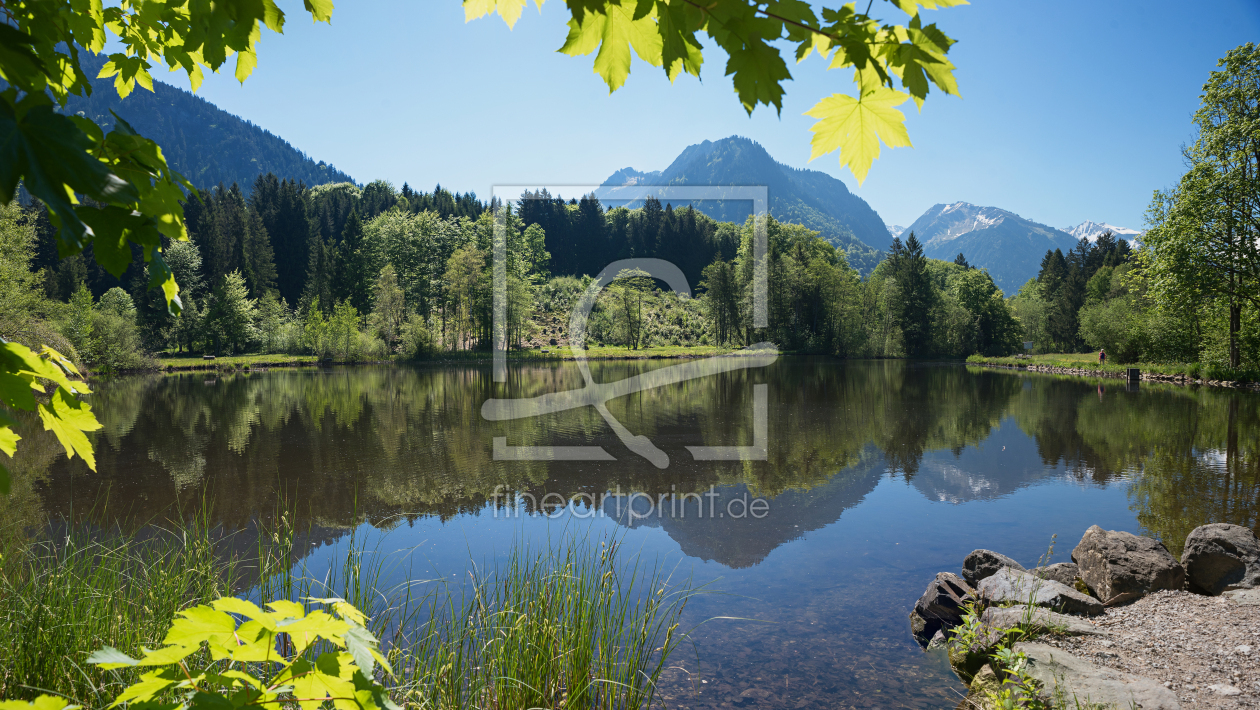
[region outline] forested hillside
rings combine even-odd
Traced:
[[[220,183],[251,185],[260,174],[275,173],[311,185],[353,181],[350,176],[323,161],[317,161],[274,134],[234,115],[187,91],[156,81],[151,92],[138,86],[125,100],[120,99],[110,79],[94,79],[91,97],[71,96],[64,110],[70,114],[80,114],[107,128],[112,127],[115,113],[140,133],[161,145],[168,163],[199,188],[212,188]],[[96,76],[106,56],[84,53],[84,67],[90,76]]]
[[[768,187],[770,212],[777,220],[801,224],[819,232],[823,238],[844,251],[850,263],[862,273],[869,273],[883,256],[881,251],[889,241],[887,230],[879,216],[865,201],[849,192],[844,183],[822,172],[794,169],[777,162],[758,143],[742,137],[734,136],[717,141],[708,141],[687,147],[664,171],[641,172],[629,167],[618,171],[604,181],[606,186],[639,185],[726,185],[730,186],[763,185]],[[726,203],[706,201],[694,205],[701,211],[717,220],[742,222],[751,210],[747,202]],[[617,201],[616,189],[600,192],[604,201]]]

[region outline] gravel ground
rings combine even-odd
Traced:
[[[1038,639],[1105,666],[1155,679],[1172,689],[1186,708],[1260,708],[1260,606],[1244,606],[1222,597],[1207,597],[1184,591],[1161,591],[1124,606],[1109,609],[1092,621],[1113,635],[1104,637],[1050,637]]]

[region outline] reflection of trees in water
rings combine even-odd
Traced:
[[[1256,526],[1260,397],[1247,393],[1144,385],[1135,393],[1113,386],[1100,398],[1096,382],[897,361],[859,362],[786,358],[765,369],[739,371],[638,393],[609,402],[609,410],[633,433],[646,435],[670,454],[671,466],[662,472],[626,450],[592,409],[508,422],[485,422],[479,407],[491,396],[530,396],[582,386],[572,365],[525,365],[511,369],[507,385],[492,383],[488,367],[372,367],[237,374],[215,378],[200,374],[123,378],[98,384],[92,400],[105,428],[95,434],[100,474],[55,456],[29,457],[7,517],[35,522],[43,516],[94,517],[104,527],[122,518],[150,520],[212,501],[216,522],[238,530],[287,499],[307,523],[338,530],[367,520],[386,528],[421,515],[448,516],[481,509],[499,487],[535,495],[642,491],[651,494],[707,490],[710,485],[743,486],[767,499],[828,485],[827,500],[836,501],[837,474],[871,465],[878,451],[888,469],[906,477],[932,499],[967,500],[1006,494],[1047,474],[1035,464],[1022,470],[980,462],[955,471],[923,466],[927,451],[960,451],[985,440],[1004,417],[1012,417],[1035,442],[1042,465],[1060,466],[1082,481],[1105,483],[1127,474],[1133,478],[1131,493],[1141,524],[1176,547],[1186,532],[1201,522],[1222,521]],[[685,445],[747,445],[753,441],[753,384],[769,384],[769,462],[696,463]],[[507,436],[510,446],[600,444],[619,460],[612,462],[495,462],[490,455],[493,436]],[[670,362],[592,363],[595,378],[606,383]],[[31,430],[28,441],[36,446],[45,433]]]
[[[298,512],[319,526],[344,527],[366,520],[382,523],[423,515],[448,516],[481,508],[497,487],[534,493],[602,492],[619,485],[630,491],[702,490],[713,484],[746,484],[763,496],[825,484],[839,471],[858,463],[873,442],[898,469],[913,474],[924,451],[973,444],[985,437],[1018,387],[1004,377],[970,375],[960,368],[912,366],[899,362],[853,363],[788,359],[766,370],[741,371],[639,393],[610,403],[610,409],[632,432],[645,434],[670,451],[673,465],[663,473],[625,451],[593,409],[502,423],[484,422],[479,407],[490,396],[530,396],[582,385],[572,366],[525,366],[513,369],[507,386],[491,383],[488,367],[374,367],[321,370],[288,370],[214,377],[202,373],[124,378],[100,383],[93,401],[105,428],[95,436],[100,474],[91,474],[77,462],[53,464],[38,487],[46,514],[88,515],[86,502],[110,501],[92,515],[148,521],[210,500],[217,520],[230,528],[244,528],[258,511],[274,510],[282,497],[297,503]],[[694,462],[683,446],[749,444],[752,440],[752,384],[771,384],[770,461],[715,464]],[[493,462],[490,441],[505,434],[512,445],[599,443],[619,459],[616,463]],[[595,363],[594,376],[601,381],[612,381],[669,363]]]
[[[1159,537],[1178,555],[1186,537],[1193,528],[1209,522],[1230,522],[1260,530],[1260,399],[1252,393],[1220,389],[1143,384],[1136,392],[1110,384],[1100,393],[1100,385],[1073,378],[1030,376],[1014,411],[1022,430],[1034,437],[1045,465],[1061,465],[1079,480],[1106,483],[1123,477],[1131,479],[1129,494],[1140,524],[1147,533]]]

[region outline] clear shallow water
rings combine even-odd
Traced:
[[[620,538],[627,548],[721,592],[699,596],[688,608],[688,620],[701,625],[669,671],[663,694],[670,707],[954,707],[963,689],[940,657],[924,654],[910,636],[906,614],[935,571],[955,570],[976,546],[998,549],[1031,567],[1058,534],[1055,561],[1064,561],[1089,524],[1158,536],[1177,554],[1187,532],[1204,522],[1235,522],[1260,530],[1260,396],[1226,391],[1112,383],[943,365],[786,359],[771,366],[672,385],[610,401],[610,413],[633,433],[646,435],[670,457],[664,471],[630,452],[590,407],[513,422],[485,422],[480,407],[489,397],[521,397],[581,386],[581,376],[572,365],[516,367],[505,386],[491,383],[489,367],[381,367],[133,377],[98,384],[93,403],[105,427],[96,436],[99,473],[58,457],[37,432],[25,432],[35,456],[7,514],[32,527],[53,520],[130,529],[209,503],[214,520],[228,530],[247,530],[284,500],[298,512],[305,566],[318,571],[343,548],[351,530],[383,553],[409,559],[424,578],[461,578],[471,559],[489,565],[519,537],[540,545],[567,533]],[[768,385],[768,461],[694,462],[685,446],[752,444],[754,389]],[[510,445],[602,445],[617,461],[495,461],[491,441],[499,435]],[[613,381],[673,363],[593,363],[595,380]],[[742,511],[736,499],[765,500],[760,517]],[[600,502],[565,508],[543,505],[577,496]],[[647,515],[648,500],[665,501],[663,514]],[[713,493],[680,505],[667,496]]]

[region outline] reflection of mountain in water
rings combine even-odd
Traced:
[[[742,514],[744,501],[752,502],[758,498],[746,485],[715,486],[710,497],[688,498],[682,504],[665,500],[663,508],[654,510],[647,497],[611,496],[604,501],[603,513],[629,527],[659,527],[678,543],[682,552],[691,557],[715,561],[732,568],[744,568],[759,564],[776,548],[837,521],[844,511],[857,505],[876,487],[883,473],[883,463],[864,462],[836,474],[826,483],[804,490],[790,490],[765,499],[767,505],[759,518],[750,514],[733,517],[727,510]]]
[[[1054,473],[1053,469],[1043,464],[1039,459],[1036,442],[1021,431],[1012,418],[1008,418],[987,439],[973,447],[966,448],[952,455],[945,452],[932,452],[926,456],[912,480],[912,485],[930,500],[957,504],[977,500],[998,498],[1035,483]]]

